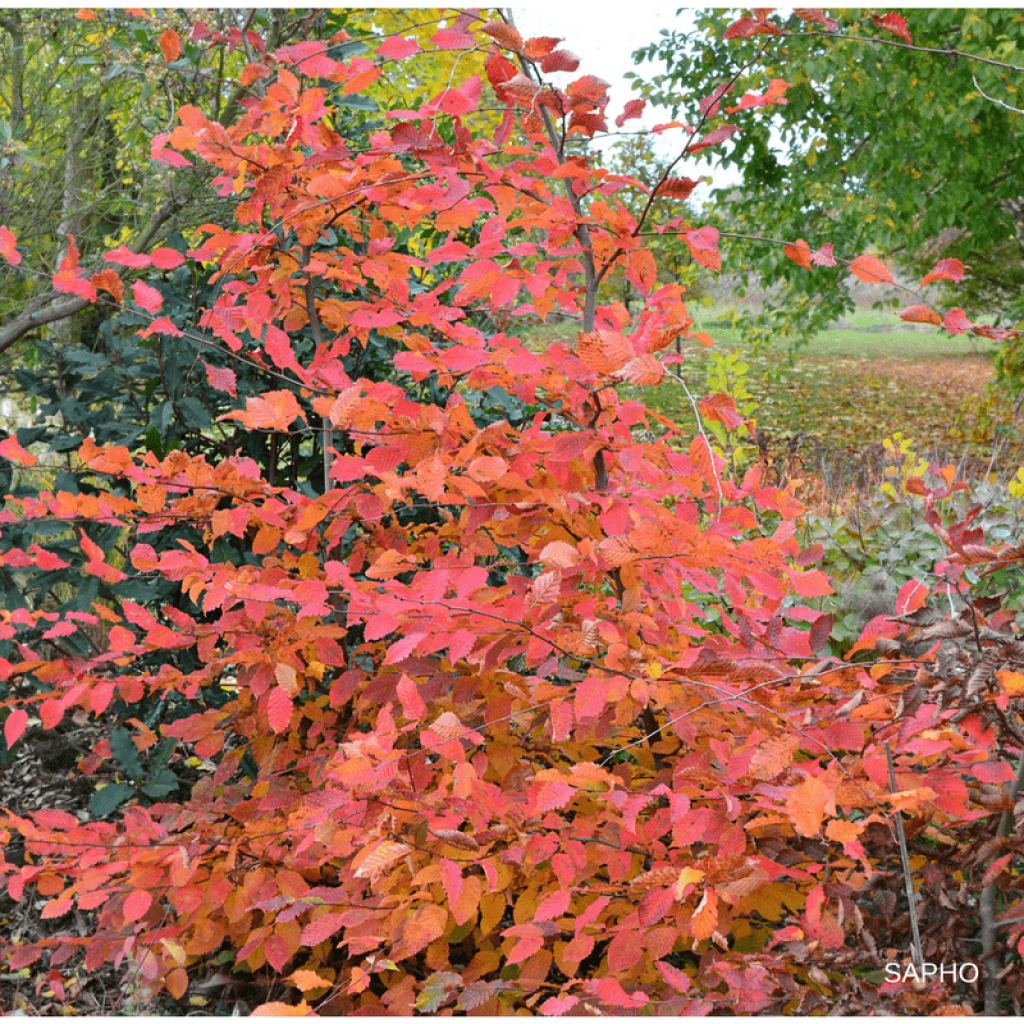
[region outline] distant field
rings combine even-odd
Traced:
[[[965,334],[952,337],[931,326],[903,324],[895,311],[881,311],[868,308],[858,308],[833,327],[821,333],[798,351],[799,356],[820,357],[844,356],[859,359],[891,358],[913,360],[935,360],[990,353],[991,343]],[[727,348],[739,344],[740,332],[727,324],[731,306],[717,304],[708,306],[693,302],[688,311],[695,321],[695,329],[708,332],[717,344]]]

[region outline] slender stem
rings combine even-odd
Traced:
[[[915,892],[910,867],[906,841],[901,812],[896,810],[894,817],[904,877],[906,895],[908,900],[913,944],[912,952],[914,963],[919,975],[922,976],[924,959],[919,927]],[[891,793],[897,792],[897,786],[890,743],[886,740],[885,747]]]
[[[998,940],[998,927],[996,921],[998,895],[997,880],[993,879],[982,891],[979,901],[979,914],[981,926],[982,958],[985,965],[986,975],[983,988],[984,1002],[984,1012],[986,1016],[999,1016],[1001,1000],[1000,966],[997,962],[996,952]],[[1014,824],[1014,807],[1024,783],[1024,750],[1022,750],[1017,774],[1010,790],[1010,807],[1003,811],[997,832],[997,838],[1007,838]]]

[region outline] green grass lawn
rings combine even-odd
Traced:
[[[896,310],[879,310],[859,306],[838,324],[820,334],[798,349],[798,356],[822,357],[843,356],[858,359],[892,358],[914,360],[930,360],[954,358],[965,355],[994,354],[992,343],[972,336],[962,335],[952,337],[929,325],[906,325],[899,320]],[[688,309],[695,322],[694,330],[704,331],[711,335],[717,345],[725,348],[741,345],[740,332],[729,324],[730,306],[718,304],[708,305],[693,302]]]

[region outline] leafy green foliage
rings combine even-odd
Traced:
[[[693,118],[692,100],[709,80],[726,80],[741,69],[736,91],[763,88],[773,77],[787,80],[786,102],[731,139],[715,156],[743,176],[742,185],[716,195],[717,210],[735,233],[793,241],[806,237],[812,247],[840,237],[847,252],[894,253],[909,271],[923,275],[939,257],[957,257],[972,268],[963,285],[945,283],[949,304],[962,305],[985,296],[985,303],[972,305],[1015,321],[1024,316],[1019,285],[1019,181],[1005,170],[1024,158],[1024,133],[1017,108],[1024,54],[1024,15],[1017,9],[958,10],[943,8],[904,10],[906,39],[874,24],[868,11],[840,11],[835,28],[804,19],[805,11],[766,17],[769,34],[726,33],[741,13],[720,9],[696,12],[696,33],[674,29],[635,55],[641,60],[659,57],[668,71],[647,81],[642,92],[652,100]],[[722,242],[736,267],[754,267],[762,285],[783,288],[747,326],[753,337],[767,339],[785,332],[806,338],[851,309],[847,276],[839,269],[811,275],[784,257],[781,250],[737,238]]]

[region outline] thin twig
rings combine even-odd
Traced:
[[[901,812],[896,810],[894,817],[904,877],[905,889],[908,901],[913,944],[912,953],[915,966],[920,976],[923,969],[924,960],[920,934],[915,892],[910,867],[906,841]],[[897,790],[891,747],[888,739],[885,743],[885,748],[891,793],[895,794]]]
[[[972,80],[975,86],[982,97],[989,101],[998,105],[1011,112],[1019,114],[1024,114],[1024,110],[1012,106],[1000,100],[990,96],[983,90],[978,82],[976,76],[972,73]]]
[[[998,938],[998,927],[996,922],[998,890],[996,877],[981,892],[979,903],[979,915],[981,928],[982,958],[985,965],[986,975],[983,988],[985,1016],[999,1016],[1001,1000],[1000,969],[995,956]],[[1014,807],[1024,783],[1024,750],[1022,750],[1018,771],[1010,790],[1010,807],[1003,811],[997,832],[997,838],[1007,838],[1014,824]]]

